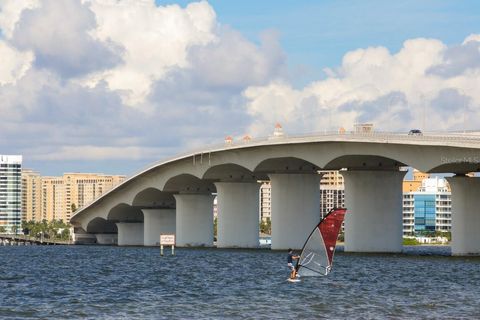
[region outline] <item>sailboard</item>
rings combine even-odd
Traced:
[[[324,276],[329,274],[332,268],[336,242],[341,227],[344,220],[344,216],[346,212],[346,208],[338,208],[330,211],[315,227],[308,237],[301,251],[300,257],[297,261],[296,268],[297,273],[301,276]]]

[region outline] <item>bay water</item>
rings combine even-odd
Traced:
[[[288,283],[287,253],[263,249],[253,250],[227,249],[176,249],[173,257],[166,248],[164,257],[160,256],[159,248],[92,246],[0,246],[0,319],[285,319],[289,318],[306,319],[480,319],[480,257],[450,257],[449,247],[406,247],[402,254],[359,254],[336,252],[332,273],[325,277],[306,277],[297,283]]]

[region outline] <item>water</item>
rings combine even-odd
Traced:
[[[287,318],[308,319],[391,319],[405,318],[440,319],[465,319],[480,318],[480,258],[448,257],[448,248],[409,247],[404,254],[349,254],[340,252],[336,254],[333,272],[328,277],[304,278],[298,284],[285,281],[289,273],[286,263],[286,253],[260,250],[177,249],[175,256],[160,257],[158,248],[133,248],[90,246],[20,246],[16,247],[0,247],[0,319],[40,318],[45,319],[218,319],[283,319]]]

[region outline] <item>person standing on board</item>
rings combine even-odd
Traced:
[[[290,279],[295,279],[296,277],[296,272],[295,267],[293,264],[293,260],[295,260],[299,259],[299,256],[293,254],[293,251],[290,247],[288,250],[287,264],[291,271],[290,275]]]

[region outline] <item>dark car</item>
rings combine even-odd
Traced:
[[[422,135],[422,131],[418,129],[413,129],[409,131],[408,135]]]

